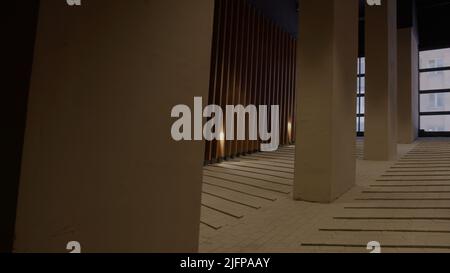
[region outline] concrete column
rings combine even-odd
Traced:
[[[300,1],[298,57],[297,62],[297,123],[294,199],[316,202],[332,202],[352,187],[355,181],[355,160],[354,156],[355,142],[355,115],[356,111],[355,76],[357,72],[355,63],[357,59],[358,47],[358,0],[327,0],[323,1],[311,0]]]
[[[83,252],[196,252],[198,247],[202,170],[204,142],[175,142],[171,137],[171,108],[179,104],[193,105],[194,96],[207,97],[209,80],[213,14],[213,0],[113,1],[82,1],[82,6],[69,7],[65,1],[41,1],[39,22],[29,103],[17,217],[15,251],[20,252],[67,252],[66,245],[69,241],[80,241]]]
[[[418,104],[419,80],[418,41],[415,28],[403,28],[398,30],[398,107],[397,111],[398,115],[398,143],[403,144],[409,144],[414,142],[418,138],[419,124],[419,111]]]
[[[397,0],[384,0],[381,6],[370,6],[366,5],[366,51],[366,101],[365,150],[365,160],[378,160],[382,161],[395,159],[397,155],[397,47]]]

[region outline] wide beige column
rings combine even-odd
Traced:
[[[196,252],[198,247],[203,153],[203,142],[174,142],[171,137],[171,110],[174,105],[181,104],[193,105],[194,96],[207,96],[208,90],[213,14],[213,0],[107,1],[82,1],[81,7],[69,7],[65,1],[41,1],[39,21],[28,113],[17,220],[15,250],[19,252],[67,252],[66,246],[69,241],[81,242],[82,252]]]
[[[397,52],[397,0],[383,0],[381,6],[370,6],[366,5],[365,31],[366,39],[366,107],[365,142],[365,159],[382,161],[396,159],[397,151]]]
[[[294,199],[316,202],[331,202],[347,191],[355,184],[355,120],[356,106],[355,81],[358,46],[358,0],[302,0],[300,4],[300,25],[297,61],[297,126],[294,195]]]
[[[417,33],[414,27],[407,27],[398,30],[398,107],[397,111],[398,115],[398,143],[403,144],[409,144],[414,142],[418,138],[419,124],[419,110],[418,106],[419,94],[419,78],[418,43]]]

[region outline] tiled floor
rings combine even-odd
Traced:
[[[379,241],[383,252],[450,252],[450,140],[422,140],[413,145],[399,145],[399,160],[391,162],[375,162],[362,160],[363,143],[361,139],[357,143],[356,155],[357,167],[357,186],[332,204],[321,204],[293,201],[290,194],[293,181],[294,147],[285,147],[274,153],[262,153],[240,158],[236,161],[205,167],[200,248],[200,252],[369,252],[366,248],[368,241]]]

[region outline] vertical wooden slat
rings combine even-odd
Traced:
[[[291,124],[290,107],[291,103],[290,96],[290,58],[290,35],[287,35],[286,40],[286,61],[285,65],[286,71],[286,79],[285,77],[286,83],[286,92],[285,96],[286,104],[286,120],[287,124],[286,125],[286,145],[290,145],[289,124]]]
[[[279,127],[280,131],[279,135],[280,139],[280,144],[283,144],[283,138],[284,134],[283,130],[284,126],[283,111],[284,106],[283,103],[283,52],[283,33],[282,29],[279,29],[279,35],[278,40],[279,38],[278,44],[279,42],[278,57],[277,63],[278,65],[278,82],[277,87],[278,85],[277,96],[277,105],[279,105]]]
[[[218,80],[218,76],[220,53],[220,37],[222,34],[222,27],[223,13],[224,9],[222,6],[224,0],[216,0],[215,4],[214,19],[214,28],[212,49],[211,64],[211,69],[210,82],[208,102],[210,105],[215,103],[216,93],[216,87]],[[213,152],[214,143],[211,141],[207,141],[205,149],[205,162],[211,162],[213,155],[212,150]]]
[[[236,42],[238,35],[239,7],[239,0],[229,0],[232,4],[233,8],[233,12],[231,15],[231,31],[229,43],[228,76],[227,78],[228,82],[225,97],[225,102],[223,106],[222,104],[222,108],[225,112],[227,105],[233,104],[234,94],[234,90],[233,90],[235,78],[236,63],[236,59],[235,55],[237,51]],[[231,151],[232,141],[225,140],[225,150],[223,154],[223,158],[227,159],[231,157]],[[228,121],[226,115],[225,116],[225,125]],[[225,137],[228,133],[225,127]]]
[[[261,50],[260,54],[261,62],[260,71],[261,75],[260,82],[259,92],[258,111],[260,106],[266,104],[267,94],[268,89],[267,85],[268,81],[267,77],[268,69],[268,52],[269,47],[268,42],[269,37],[268,22],[265,18],[262,18],[261,27]],[[262,142],[258,139],[256,142],[257,147],[261,147],[260,146]]]
[[[264,46],[265,48],[264,41],[265,21],[264,17],[260,15],[259,22],[260,27],[259,29],[259,33],[260,33],[258,42],[259,46],[258,51],[258,66],[257,68],[258,72],[258,76],[257,80],[258,82],[256,92],[256,100],[254,103],[257,108],[259,108],[259,106],[263,104],[263,96],[264,90],[263,92],[264,84],[264,61],[265,63],[264,54]],[[256,140],[254,141],[253,142],[253,151],[258,151],[260,146],[260,141]]]
[[[217,63],[216,79],[214,89],[214,105],[221,105],[222,89],[224,81],[225,69],[225,56],[226,48],[225,43],[227,36],[227,32],[229,21],[228,15],[229,13],[229,2],[226,0],[221,0],[220,5],[221,9],[220,14],[219,32],[218,36]],[[217,162],[220,157],[219,143],[216,139],[211,142],[211,162]],[[219,130],[219,128],[215,128],[215,130]]]
[[[264,58],[265,60],[265,87],[264,96],[263,100],[262,105],[269,105],[270,101],[271,87],[271,67],[272,62],[271,58],[272,54],[271,55],[272,45],[272,31],[271,24],[270,20],[266,19],[265,21],[266,37],[266,46]],[[262,144],[263,142],[264,141],[260,140],[259,139],[258,144]]]
[[[281,36],[282,32],[280,28],[278,26],[276,29],[276,44],[277,42],[276,55],[275,61],[276,67],[276,81],[274,93],[274,105],[279,105],[277,106],[281,107],[280,97],[281,91]],[[280,115],[278,120],[279,128],[280,129],[282,128],[280,122],[281,122]],[[273,128],[272,126],[272,130],[273,132]],[[280,111],[282,110],[281,108]]]
[[[290,105],[289,96],[289,78],[290,80],[289,73],[289,34],[286,34],[285,39],[285,65],[284,63],[285,71],[285,95],[284,93],[285,101],[285,119],[286,125],[285,134],[285,145],[289,145],[289,124],[290,120],[289,111],[289,103]]]
[[[245,107],[247,106],[247,93],[248,83],[247,79],[248,75],[248,71],[250,56],[249,58],[250,38],[250,34],[251,28],[250,19],[250,15],[251,9],[246,1],[244,5],[243,33],[242,56],[242,63],[241,72],[242,76],[240,80],[240,98],[239,102]],[[244,146],[246,141],[238,141],[237,152],[239,156],[245,154]],[[246,127],[245,129],[248,133],[248,122],[246,122]],[[246,139],[249,137],[246,135]]]
[[[283,104],[282,115],[283,130],[282,137],[283,135],[282,141],[282,145],[284,145],[288,144],[287,138],[288,134],[288,107],[287,102],[288,104],[287,97],[287,79],[288,81],[287,68],[288,61],[287,57],[288,45],[287,41],[288,35],[287,33],[283,33],[282,42],[283,40],[282,47],[282,94],[281,92],[282,100],[282,106]]]
[[[244,1],[238,0],[237,5],[237,9],[234,32],[233,48],[234,48],[232,63],[232,70],[231,87],[229,91],[228,105],[239,105],[239,95],[240,77],[242,61],[241,53],[242,49],[242,35],[243,31],[242,26],[243,15]],[[227,153],[227,157],[233,158],[237,153],[237,143],[236,136],[237,122],[234,122],[234,139],[228,142],[229,144]],[[231,118],[235,120],[235,117]]]
[[[274,31],[273,34],[273,39],[274,43],[273,52],[272,63],[273,67],[272,76],[273,78],[271,92],[271,103],[268,105],[271,110],[271,105],[277,105],[277,97],[278,85],[277,87],[278,81],[278,51],[279,47],[278,38],[278,29],[275,24],[274,22],[273,24]],[[270,116],[269,114],[268,118],[270,122],[270,129],[271,131],[273,126],[271,116],[272,115],[272,111],[270,111]]]
[[[255,38],[256,34],[254,30],[255,28],[255,22],[256,12],[254,8],[251,8],[249,22],[249,35],[248,54],[248,58],[247,63],[248,63],[246,79],[246,92],[245,106],[249,105],[251,103],[251,99],[252,93],[251,93],[253,81],[254,63],[254,54]],[[249,153],[249,139],[247,138],[243,144],[243,150],[245,154]]]
[[[227,103],[227,99],[229,86],[230,64],[231,52],[232,44],[231,42],[233,22],[235,13],[234,6],[235,1],[225,0],[227,3],[227,12],[225,17],[227,18],[226,27],[226,32],[224,42],[224,60],[222,74],[222,81],[220,93],[220,102],[218,103],[224,110]],[[225,156],[225,141],[218,141],[216,149],[217,151],[217,155],[216,160],[218,161]],[[223,133],[226,134],[225,128],[223,128]],[[226,121],[224,116],[224,122]]]
[[[296,84],[295,80],[296,76],[296,70],[297,50],[297,43],[295,39],[293,39],[292,46],[293,55],[292,60],[292,71],[293,69],[291,81],[292,81],[292,97],[293,109],[292,113],[293,125],[293,133],[292,142],[295,143],[295,139],[297,127],[296,126],[297,114],[296,93]]]
[[[292,128],[291,127],[290,144],[292,144],[295,138],[294,137],[294,131],[295,121],[293,113],[294,113],[295,104],[296,104],[294,96],[295,92],[294,80],[292,79],[295,77],[295,73],[294,68],[296,60],[295,59],[293,49],[295,47],[292,36],[289,39],[289,91],[290,95],[289,96],[290,107],[289,112],[290,120]]]
[[[269,122],[269,131],[272,127],[271,114],[272,116],[271,106],[276,104],[275,100],[276,84],[276,71],[277,73],[276,65],[276,61],[277,39],[277,28],[273,22],[271,24],[272,31],[272,35],[271,39],[272,41],[271,66],[271,80],[270,99],[268,104],[269,110],[268,120]]]
[[[292,62],[293,64],[293,54],[292,49],[293,45],[291,37],[288,37],[288,48],[287,66],[288,70],[287,74],[288,78],[288,84],[287,88],[288,96],[288,120],[291,124],[290,133],[288,137],[289,145],[292,141],[293,133],[293,127],[294,123],[293,118],[292,112],[293,114],[293,107],[295,102],[293,96],[293,83],[291,79],[292,79],[293,71]]]
[[[269,21],[264,18],[262,24],[262,39],[261,43],[262,47],[261,56],[262,61],[261,62],[261,82],[260,99],[259,103],[258,108],[263,105],[267,104],[268,93],[270,89],[268,85],[269,83],[269,57],[268,59],[270,46],[269,41],[270,30],[269,27]],[[262,141],[258,139],[257,144],[259,148],[262,142]]]
[[[295,70],[296,40],[272,21],[263,16],[259,11],[245,1],[239,0],[216,0],[215,20],[211,66],[210,95],[207,103],[221,106],[225,115],[226,105],[237,105],[241,104],[245,106],[252,104],[256,106],[267,105],[269,110],[268,116],[269,130],[272,130],[270,106],[279,104],[280,114],[280,144],[284,145],[294,140],[295,134]],[[216,162],[224,158],[228,158],[258,151],[262,141],[250,141],[248,131],[249,119],[246,115],[246,141],[237,141],[237,126],[235,129],[235,141],[212,141],[206,143],[205,156],[205,161]],[[291,124],[291,132],[288,131],[288,123]],[[224,114],[224,126],[227,118]],[[226,128],[224,127],[223,132],[226,136]]]
[[[248,53],[248,57],[247,64],[248,62],[246,81],[246,94],[245,105],[248,106],[251,102],[252,93],[253,79],[254,68],[255,58],[255,49],[254,51],[256,33],[254,30],[256,26],[255,21],[256,16],[256,12],[254,8],[251,8],[250,12],[249,25],[249,36]],[[247,138],[243,144],[243,150],[245,154],[249,153],[249,139]]]
[[[261,84],[261,72],[260,68],[261,60],[261,45],[262,37],[261,33],[262,29],[262,22],[263,20],[261,15],[258,11],[256,18],[256,30],[255,28],[256,33],[255,46],[254,48],[255,52],[254,75],[253,83],[251,104],[257,105],[258,101],[258,90]],[[257,145],[257,141],[251,140],[253,141],[249,141],[250,147],[250,152],[255,152]]]
[[[244,100],[244,93],[245,83],[244,81],[246,65],[246,47],[247,39],[245,36],[247,33],[247,8],[246,1],[242,1],[242,9],[241,14],[242,18],[241,25],[241,34],[240,57],[240,65],[239,69],[240,69],[238,85],[238,97],[236,103],[238,105],[245,105]],[[235,155],[239,157],[241,154],[241,141],[237,139],[235,146]]]
[[[284,49],[285,47],[284,67],[285,71],[284,72],[284,81],[285,79],[284,86],[285,90],[284,94],[285,112],[285,136],[284,145],[288,145],[289,143],[289,126],[288,126],[290,118],[289,115],[289,62],[289,34],[286,34],[284,39],[285,43]]]
[[[278,97],[279,87],[279,55],[280,45],[279,41],[280,41],[279,37],[280,33],[280,29],[277,27],[275,27],[275,37],[274,66],[274,83],[272,96],[273,100],[272,105],[279,105]],[[271,124],[271,129],[273,132],[273,128],[274,124]],[[271,119],[271,116],[268,117]]]
[[[267,72],[267,81],[268,79],[267,85],[266,96],[264,104],[268,106],[268,115],[270,112],[270,106],[272,102],[271,98],[273,87],[273,59],[274,37],[274,30],[273,25],[271,21],[269,21],[268,24],[268,50],[267,59],[268,63]],[[268,125],[270,124],[270,120],[268,120]]]

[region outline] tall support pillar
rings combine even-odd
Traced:
[[[208,97],[208,90],[214,2],[209,0],[190,1],[180,0],[150,1],[82,1],[82,6],[68,6],[66,1],[41,1],[27,119],[16,227],[15,252],[67,252],[66,247],[69,241],[79,241],[82,252],[196,252],[198,247],[204,143],[191,141],[177,142],[171,138],[171,127],[176,119],[171,118],[171,110],[176,105],[185,104],[193,107],[194,96]]]
[[[419,94],[419,60],[418,37],[416,18],[415,1],[411,0],[400,0],[399,6],[403,9],[399,19],[398,40],[398,107],[397,111],[398,115],[398,143],[403,144],[409,144],[414,142],[418,138],[419,124],[419,110],[418,106]]]
[[[365,152],[365,160],[385,161],[395,159],[397,155],[397,0],[384,0],[380,6],[372,6],[366,5],[366,17],[365,21],[366,35],[366,97]]]
[[[356,111],[355,76],[357,72],[355,63],[357,59],[358,49],[358,0],[352,0],[302,0],[300,4],[299,38],[297,60],[297,82],[296,86],[297,118],[296,154],[294,188],[294,199],[299,200],[327,203],[333,201],[352,187],[355,182],[355,115]]]

